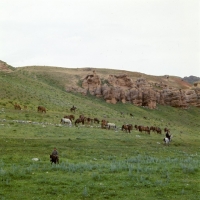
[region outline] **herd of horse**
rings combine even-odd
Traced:
[[[71,127],[73,122],[75,126],[78,126],[79,124],[86,125],[90,125],[96,123],[96,124],[100,124],[101,122],[101,128],[104,129],[112,129],[117,130],[117,127],[115,123],[113,123],[109,122],[104,119],[101,120],[101,121],[97,118],[93,118],[83,116],[85,115],[80,115],[76,120],[75,117],[72,113],[71,115],[65,115],[60,121],[61,124],[67,124]],[[135,125],[134,128],[140,132],[145,132],[149,135],[151,131],[160,134],[162,134],[162,131],[160,127],[150,126]],[[121,128],[121,130],[127,132],[125,133],[130,133],[133,129],[133,125],[131,124],[123,124]],[[47,109],[43,106],[38,106],[37,109],[38,112],[42,113],[46,113]],[[169,144],[171,140],[172,136],[171,134],[171,137],[165,137],[164,140],[165,144]],[[14,108],[17,110],[22,110],[21,106],[19,104],[15,103]],[[71,112],[75,113],[75,112],[77,108],[73,105],[70,109]],[[170,132],[170,130],[166,128],[165,127],[164,132]],[[27,106],[24,106],[24,109],[27,109]]]
[[[75,116],[73,115],[66,115],[61,119],[61,123],[65,124],[65,120],[63,119],[69,119],[72,123],[74,120],[74,125],[77,126],[81,123],[83,125],[90,125],[94,123],[100,124],[99,123],[101,122],[101,128],[104,129],[117,129],[117,127],[115,123],[108,122],[107,120],[103,119],[100,121],[98,118],[93,118],[83,116],[85,115],[80,115],[75,121]],[[150,126],[151,127],[147,126],[135,125],[134,128],[140,132],[145,132],[149,134],[150,134],[151,131],[160,134],[162,134],[162,131],[160,127]],[[126,132],[129,133],[133,130],[133,125],[131,124],[123,124],[121,128],[121,130]],[[169,129],[165,128],[164,131],[165,132],[169,131]],[[71,123],[67,121],[66,123],[70,124],[71,126]]]

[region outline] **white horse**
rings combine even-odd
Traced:
[[[107,123],[106,125],[109,130],[111,128],[116,129],[116,127],[115,123]]]
[[[68,126],[72,126],[72,123],[70,119],[66,118],[61,118],[61,119],[60,123],[65,124],[66,123],[70,125]]]
[[[170,135],[170,138],[165,137],[163,140],[166,145],[170,145],[169,144],[172,140],[173,135]]]

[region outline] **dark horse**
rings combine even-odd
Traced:
[[[57,164],[58,163],[59,165],[59,159],[57,155],[50,155],[50,159],[51,165],[53,163]]]
[[[100,120],[98,118],[94,118],[93,122],[94,120],[94,123],[98,123],[99,125]]]
[[[77,108],[73,105],[72,109],[71,107],[70,110],[71,112],[75,112],[75,111]]]
[[[84,118],[79,118],[75,120],[75,126],[80,123],[82,123],[83,126],[84,124],[84,120],[85,122]]]
[[[38,112],[44,113],[42,112],[46,113],[46,108],[42,106],[38,106],[37,110],[38,108]]]
[[[129,132],[133,129],[133,125],[131,124],[126,124],[122,125],[122,128],[121,128],[123,132],[124,129],[125,131],[131,133]]]

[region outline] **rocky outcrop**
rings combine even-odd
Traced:
[[[86,76],[83,80],[82,85],[83,88],[86,88],[89,93],[93,95],[97,95],[95,93],[97,87],[101,85],[101,81],[99,76],[97,75],[95,71],[93,71],[93,74],[90,74]]]
[[[198,107],[200,107],[200,88],[196,88],[193,90],[187,90],[185,91],[186,101],[187,104],[190,105]]]
[[[132,80],[125,74],[121,75],[117,75],[119,76],[115,75],[109,75],[108,80],[109,84],[115,87],[117,86],[124,87],[133,87],[134,84]]]
[[[165,83],[161,82],[155,83],[149,82],[144,78],[140,77],[133,81],[129,76],[125,74],[119,75],[109,75],[107,79],[104,78],[106,77],[100,78],[94,70],[93,73],[88,75],[82,79],[82,87],[71,88],[71,91],[81,92],[83,95],[87,95],[89,93],[97,97],[103,97],[106,102],[114,104],[118,102],[124,103],[129,102],[137,106],[143,106],[147,107],[151,109],[155,109],[157,104],[166,105],[177,107],[186,108],[190,105],[200,107],[200,87],[196,87],[189,89],[179,89],[169,86]]]
[[[163,89],[162,91],[158,92],[157,99],[157,103],[158,103],[162,105],[169,105],[175,107],[185,107],[187,106],[185,92],[179,89],[180,90],[176,89]]]

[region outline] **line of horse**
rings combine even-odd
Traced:
[[[43,106],[38,106],[37,109],[37,111],[42,113],[46,113],[47,109]],[[15,103],[14,105],[14,109],[17,110],[22,110],[22,106],[18,105],[20,104]],[[73,105],[70,109],[71,112],[75,113],[75,112],[77,108]],[[24,106],[24,110],[27,110],[27,106],[25,104]]]

